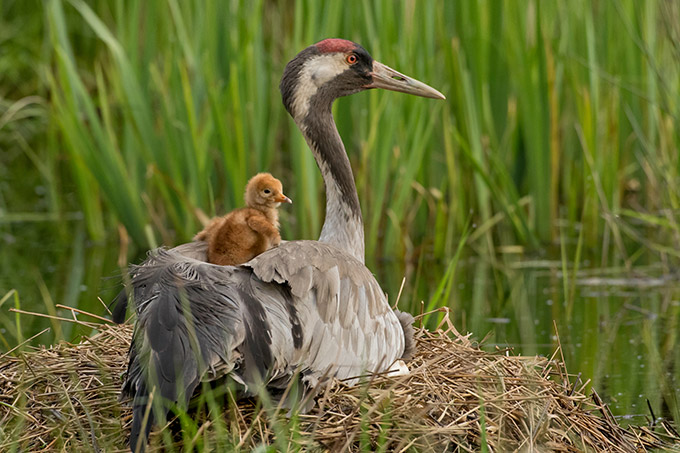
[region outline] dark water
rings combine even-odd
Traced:
[[[645,423],[651,417],[648,401],[656,417],[678,420],[677,395],[680,390],[680,373],[678,352],[676,347],[680,309],[680,287],[677,276],[660,267],[637,268],[632,270],[595,267],[588,263],[579,271],[568,270],[565,278],[560,261],[515,259],[500,266],[476,257],[459,262],[451,294],[446,303],[452,310],[451,315],[458,330],[464,333],[471,332],[488,349],[512,347],[515,354],[551,356],[560,346],[568,371],[583,382],[590,381],[590,386],[608,403],[616,416],[638,423]],[[421,278],[419,285],[410,292],[410,300],[427,302],[436,287],[436,282]],[[399,274],[395,271],[382,273],[383,287],[398,289],[402,278],[389,278]],[[445,266],[431,263],[426,267],[429,274],[442,277]],[[411,312],[420,313],[419,303],[410,305]]]
[[[476,257],[467,257],[458,263],[449,295],[441,300],[451,309],[451,317],[460,332],[469,332],[488,349],[512,347],[515,354],[551,356],[560,344],[568,371],[591,385],[610,406],[615,415],[642,424],[650,416],[648,401],[656,416],[679,420],[676,397],[680,389],[680,370],[677,343],[680,291],[676,275],[661,267],[628,269],[598,268],[585,261],[578,272],[568,269],[564,274],[560,260],[532,260],[515,256],[501,258],[493,262]],[[115,237],[106,243],[90,243],[80,222],[72,219],[55,228],[54,222],[37,222],[5,228],[0,256],[0,298],[13,288],[18,291],[20,309],[71,317],[67,310],[55,308],[57,304],[72,306],[95,314],[106,315],[103,303],[108,303],[119,289],[118,244]],[[403,264],[387,261],[373,268],[393,303],[401,285],[403,276],[408,275],[398,307],[418,315],[436,293],[448,263],[429,262],[408,269]],[[16,333],[16,316],[7,310],[17,302],[10,296],[0,308],[0,352],[48,327],[52,328],[31,343],[49,344],[56,338],[74,339],[88,331],[77,325],[29,316],[20,316],[21,334]],[[144,254],[141,250],[135,260],[140,261]],[[425,323],[434,324],[437,320],[431,317]]]

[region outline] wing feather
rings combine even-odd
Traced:
[[[351,255],[331,245],[313,241],[284,242],[240,267],[210,265],[205,262],[205,244],[200,242],[182,245],[174,249],[154,251],[142,265],[131,269],[131,287],[137,318],[128,371],[123,391],[134,398],[136,407],[144,404],[152,381],[156,380],[163,398],[171,402],[186,402],[202,379],[213,380],[230,373],[235,381],[244,383],[244,394],[255,394],[259,385],[269,385],[271,390],[284,388],[297,371],[301,371],[306,391],[313,393],[317,384],[332,377],[353,378],[363,373],[385,370],[404,353],[404,330],[371,272]],[[142,428],[137,420],[133,425],[138,430],[131,438],[139,437]],[[165,407],[155,417],[161,421],[166,416]],[[119,303],[127,303],[127,297],[119,297]]]

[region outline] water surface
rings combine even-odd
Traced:
[[[451,309],[451,316],[459,332],[469,332],[489,350],[511,347],[514,354],[551,356],[560,346],[568,371],[583,382],[589,381],[617,417],[643,424],[650,415],[648,400],[656,417],[677,418],[676,396],[680,390],[680,376],[676,344],[678,315],[680,311],[680,286],[675,275],[659,265],[629,269],[597,267],[585,261],[579,270],[563,269],[560,260],[503,257],[503,265],[468,255],[458,263],[449,297],[441,300]],[[55,222],[31,222],[5,230],[1,255],[0,295],[17,288],[21,309],[70,317],[69,311],[53,307],[63,304],[101,315],[107,314],[104,305],[114,297],[119,288],[119,245],[114,237],[107,243],[87,242],[82,222],[75,219],[56,226]],[[408,275],[399,305],[415,314],[420,313],[436,292],[448,264],[427,260],[413,266],[390,260],[372,266],[392,302],[396,299],[404,275]],[[21,338],[27,338],[47,327],[52,328],[31,343],[49,344],[57,337],[72,340],[88,331],[81,326],[30,316],[21,316]],[[16,316],[6,310],[16,302],[10,297],[0,309],[0,352],[17,344]],[[140,261],[145,253],[140,250],[132,261]],[[427,321],[431,326],[437,321],[432,317]]]

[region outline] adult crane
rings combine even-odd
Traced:
[[[186,405],[200,382],[215,380],[227,376],[241,385],[242,395],[256,395],[264,386],[276,399],[296,379],[302,400],[310,402],[322,384],[331,378],[348,379],[369,372],[382,372],[413,351],[412,316],[392,310],[373,274],[364,266],[364,232],[360,206],[350,163],[332,116],[331,105],[336,98],[376,87],[430,98],[445,99],[441,93],[374,60],[362,46],[343,39],[326,39],[301,51],[287,64],[280,85],[283,103],[307,141],[323,177],[326,194],[326,215],[319,241],[287,241],[240,266],[219,266],[206,263],[206,242],[195,242],[152,252],[143,264],[131,267],[129,283],[116,302],[114,321],[123,322],[128,299],[132,300],[137,316],[129,357],[129,366],[121,394],[133,399],[133,420],[129,446],[134,451],[144,451],[151,424],[164,421],[171,403]],[[282,402],[287,406],[295,404],[291,400]]]

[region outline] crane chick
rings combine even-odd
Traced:
[[[235,210],[222,217],[215,218],[204,229],[195,236],[193,240],[208,241],[208,262],[220,265],[236,265],[244,263],[267,250],[280,244],[281,239],[279,231],[278,208],[281,202],[292,203],[290,199],[283,194],[281,182],[268,173],[259,173],[250,179],[246,186],[245,197],[246,207]]]

